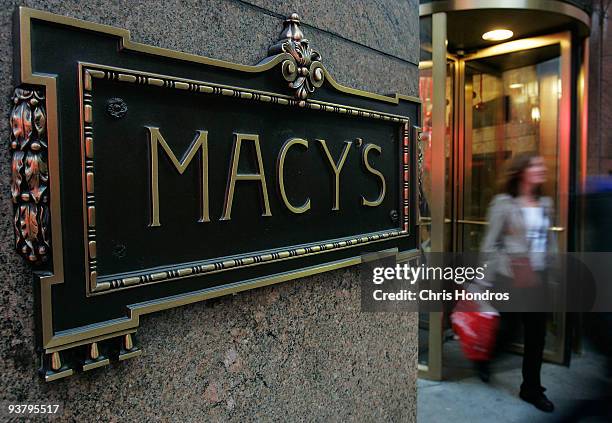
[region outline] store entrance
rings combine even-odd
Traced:
[[[435,84],[433,62],[422,61],[420,69],[420,87],[424,110],[423,132],[419,143],[420,199],[420,227],[421,245],[424,250],[433,250],[431,210],[439,206],[441,196],[435,196],[435,172],[444,169],[444,191],[444,232],[437,238],[444,251],[463,252],[477,252],[488,223],[486,219],[488,205],[497,191],[497,184],[508,159],[523,152],[537,152],[544,157],[549,177],[543,193],[554,200],[556,215],[551,230],[557,232],[560,251],[567,251],[567,223],[568,219],[570,96],[561,93],[571,91],[570,40],[569,32],[506,42],[460,56],[447,53],[443,103],[437,96],[438,104],[444,104],[444,126],[435,121],[436,88],[442,88],[442,84]],[[422,377],[440,379],[451,373],[461,351],[450,327],[449,316],[451,309],[443,313],[421,313],[420,318],[419,362]],[[567,359],[566,314],[558,313],[549,315],[545,360],[563,364]],[[436,165],[441,156],[434,153],[435,142],[444,142],[444,166]],[[522,353],[521,333],[510,344],[513,351]]]

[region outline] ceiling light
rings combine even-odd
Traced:
[[[512,31],[507,29],[495,29],[490,31],[486,32],[482,35],[482,38],[487,41],[500,41],[505,40],[510,38],[514,35]]]
[[[525,85],[521,83],[513,83],[509,85],[510,90],[511,89],[516,89],[521,88]]]

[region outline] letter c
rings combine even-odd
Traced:
[[[310,203],[310,198],[307,198],[303,205],[297,206],[292,205],[287,197],[284,181],[284,163],[288,150],[294,145],[298,144],[303,146],[308,150],[308,141],[300,138],[292,138],[287,140],[282,147],[277,160],[277,166],[279,189],[281,197],[286,207],[292,212],[296,214],[300,214],[309,210],[311,206]]]

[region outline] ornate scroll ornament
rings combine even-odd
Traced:
[[[48,183],[46,117],[44,91],[31,89],[16,88],[12,99],[14,104],[10,115],[12,164],[11,193],[14,206],[14,227],[16,239],[16,250],[31,262],[43,262],[48,259],[50,251],[50,227]]]
[[[295,97],[302,102],[319,87],[321,87],[324,81],[324,71],[321,61],[321,55],[315,50],[310,47],[309,42],[304,36],[299,26],[300,22],[298,14],[294,13],[284,22],[283,30],[279,37],[279,41],[269,49],[269,54],[288,53],[293,57],[282,62],[282,73],[285,80],[289,82],[289,86],[294,92]]]

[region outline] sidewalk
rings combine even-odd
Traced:
[[[598,382],[603,380],[601,370],[603,361],[601,357],[589,351],[580,356],[573,356],[570,368],[545,363],[542,370],[542,380],[547,389],[546,393],[557,409],[552,414],[544,413],[518,398],[518,388],[521,382],[521,367],[522,357],[506,353],[492,366],[492,377],[489,384],[482,383],[472,372],[470,363],[459,355],[459,351],[451,346],[452,362],[446,368],[446,380],[439,382],[418,380],[418,391],[417,419],[418,423],[444,422],[497,423],[554,422],[575,405],[577,400],[596,398],[598,393]],[[591,418],[584,422],[599,422],[604,420]]]

